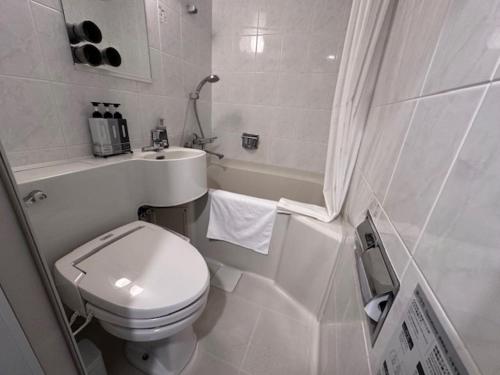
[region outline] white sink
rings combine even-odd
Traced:
[[[180,148],[173,148],[171,149],[166,149],[162,151],[158,152],[143,152],[136,154],[136,157],[148,160],[169,161],[175,160],[178,161],[189,159],[202,157],[206,154],[204,151],[196,149]]]
[[[141,164],[141,171],[143,188],[145,192],[144,196],[146,201],[143,203],[154,206],[174,206],[192,201],[204,195],[207,191],[207,173],[206,154],[203,150],[177,147],[173,147],[159,152],[135,152],[132,158]]]

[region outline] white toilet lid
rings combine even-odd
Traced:
[[[73,265],[86,274],[77,282],[82,297],[89,302],[105,310],[124,317],[146,319],[163,316],[182,309],[195,301],[204,294],[209,284],[209,272],[204,259],[190,243],[159,227],[146,223],[142,223],[136,230],[102,248]]]

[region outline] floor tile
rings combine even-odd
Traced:
[[[212,355],[202,350],[198,349],[193,358],[190,364],[182,371],[181,375],[238,375],[238,369],[218,359]]]
[[[271,280],[262,277],[254,274],[244,273],[233,293],[249,301],[257,304],[267,309],[279,312],[290,317],[304,322],[310,320],[310,315],[296,302],[279,290]]]
[[[239,297],[222,291],[216,288],[212,288],[210,292],[209,299],[207,306],[203,315],[195,324],[195,332],[198,338],[200,348],[221,359],[237,367],[240,366],[249,343],[252,332],[254,328],[261,309],[257,305],[250,303]]]
[[[228,293],[216,288],[211,289],[206,309],[194,326],[198,341],[197,350],[191,362],[181,375],[309,375],[312,341],[312,326],[309,319],[297,320],[301,315],[300,308],[277,288],[272,281],[255,275],[244,273],[234,292]],[[102,350],[109,375],[144,375],[128,362],[124,355],[124,342],[102,330],[97,322],[93,322],[82,335],[89,338]]]
[[[253,375],[305,375],[309,373],[310,359],[310,353],[312,341],[312,333],[308,326],[300,323],[281,314],[263,310],[250,344],[250,346],[241,370]]]

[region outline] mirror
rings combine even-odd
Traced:
[[[69,37],[72,46],[73,58],[78,69],[107,71],[109,74],[141,81],[151,82],[151,72],[145,8],[144,0],[62,0],[63,9]]]

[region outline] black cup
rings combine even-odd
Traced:
[[[100,29],[93,21],[86,20],[78,24],[67,24],[67,28],[69,39],[71,44],[77,44],[81,42],[86,41],[93,43],[100,43],[102,40],[102,34]]]
[[[87,64],[94,67],[100,66],[103,62],[100,50],[92,44],[86,44],[76,47],[72,47],[72,51],[75,63],[83,64]]]
[[[120,53],[115,48],[111,47],[107,47],[101,51],[103,63],[107,65],[109,65],[113,67],[118,67],[120,66],[122,61]]]

